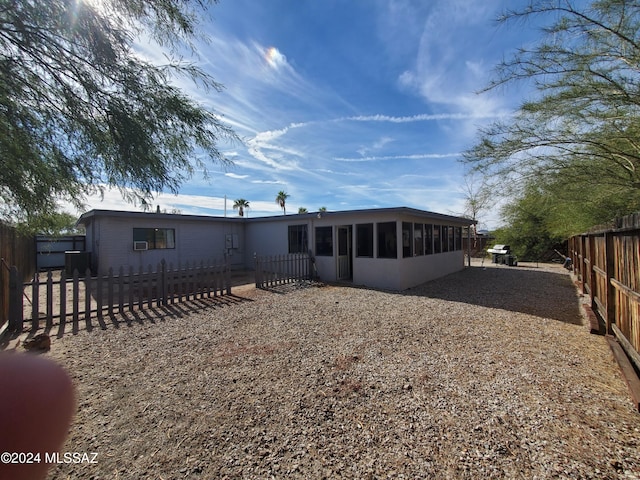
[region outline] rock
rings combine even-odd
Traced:
[[[49,335],[45,334],[38,334],[32,338],[28,339],[23,342],[23,346],[26,350],[33,351],[46,351],[50,350],[51,345],[51,341]]]

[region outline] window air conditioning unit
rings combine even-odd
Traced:
[[[146,241],[134,241],[134,251],[143,251],[148,250],[148,242]]]

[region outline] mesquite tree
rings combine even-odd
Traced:
[[[536,21],[548,22],[540,41],[532,46],[522,48],[498,66],[495,79],[487,88],[492,89],[519,81],[529,82],[536,87],[535,94],[522,105],[512,118],[497,122],[481,130],[478,142],[465,153],[465,161],[495,181],[494,192],[518,193],[532,183],[545,186],[546,192],[556,192],[558,202],[571,202],[587,198],[590,192],[596,192],[602,207],[609,203],[622,211],[609,212],[612,216],[639,207],[640,200],[640,6],[636,0],[599,0],[588,3],[566,0],[535,0],[521,10],[509,10],[502,16],[501,22]],[[622,196],[629,200],[622,203],[617,200]],[[605,212],[612,209],[600,208]]]
[[[214,113],[185,94],[174,80],[187,77],[203,88],[217,91],[223,88],[195,65],[184,60],[185,52],[195,53],[199,23],[215,0],[46,0],[0,0],[0,216],[14,220],[54,210],[61,198],[82,205],[84,195],[117,186],[128,199],[147,201],[159,190],[177,192],[179,187],[197,168],[206,170],[206,160],[222,164],[229,163],[219,148],[220,142],[238,138]],[[167,61],[161,64],[149,61],[135,48],[135,41],[145,41],[164,49]]]

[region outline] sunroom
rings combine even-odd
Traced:
[[[457,271],[464,267],[463,237],[473,222],[469,219],[403,207],[393,208],[318,213],[253,219],[247,223],[248,250],[260,255],[311,252],[315,259],[317,273],[321,280],[345,282],[382,289],[403,290]]]

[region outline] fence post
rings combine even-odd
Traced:
[[[110,267],[108,271],[107,283],[108,305],[108,314],[113,317],[114,309],[113,311],[114,297],[114,284],[113,271],[113,267]]]
[[[39,272],[35,272],[33,277],[32,290],[32,331],[37,331],[39,328],[39,289],[40,285],[39,280]]]
[[[173,292],[174,292],[173,298],[174,297],[178,303],[182,302],[183,290],[184,292],[183,283],[183,279],[182,277],[183,273],[181,269],[181,264],[182,263],[178,262],[175,272],[173,287],[174,286]]]
[[[167,306],[168,302],[168,287],[167,268],[165,259],[161,259],[161,272],[160,285],[161,289],[160,298],[161,305]]]
[[[606,263],[605,267],[606,277],[606,330],[607,334],[613,334],[612,325],[615,321],[616,308],[615,304],[616,292],[611,280],[615,274],[614,270],[615,266],[614,243],[614,234],[611,232],[605,232],[605,255]]]
[[[164,281],[163,277],[164,275],[164,271],[162,261],[156,265],[156,278],[157,276],[156,285],[156,297],[155,306],[159,306],[163,305],[163,299],[162,301],[164,290]]]
[[[118,311],[120,314],[124,313],[124,266],[120,266],[118,274]]]
[[[92,280],[90,268],[87,268],[85,272],[84,283],[85,281],[85,323],[88,330],[91,328],[91,292],[92,294],[91,284]]]
[[[134,312],[134,297],[135,283],[134,270],[132,265],[130,265],[128,275],[128,306],[129,312]]]
[[[12,266],[10,269],[9,284],[9,316],[8,327],[9,331],[18,332],[23,330],[23,294],[22,290],[23,286],[16,266]]]
[[[207,265],[204,276],[204,282],[205,286],[204,286],[206,293],[206,297],[209,298],[211,297],[212,283],[212,278],[214,277],[215,267],[215,263],[209,258]],[[203,290],[203,294],[205,293]]]
[[[78,328],[79,320],[79,313],[80,309],[79,302],[79,272],[77,268],[73,270],[72,289],[72,316],[73,328],[76,329]]]
[[[171,262],[168,267],[167,273],[168,277],[167,288],[167,304],[175,304],[175,299],[176,287],[175,278],[176,274],[172,262]]]
[[[66,271],[62,269],[59,285],[59,306],[60,322],[59,326],[60,332],[64,332],[65,325],[66,323],[67,301],[66,282],[67,278]]]
[[[143,307],[144,296],[143,291],[143,268],[140,264],[138,270],[136,288],[137,296],[136,301],[137,299],[137,307],[140,311]]]
[[[148,295],[146,300],[147,308],[151,309],[153,306],[153,280],[154,280],[153,276],[153,272],[152,265],[148,263],[147,272],[147,289]]]
[[[595,303],[594,299],[596,295],[597,283],[597,276],[595,266],[597,262],[596,255],[596,235],[591,235],[587,238],[589,238],[589,285],[590,304],[592,309],[595,309]]]
[[[226,293],[227,295],[231,295],[231,274],[230,261],[230,257],[227,255],[225,255],[225,275],[226,289]]]
[[[581,254],[580,273],[581,291],[584,293],[586,290],[584,285],[588,285],[588,281],[587,276],[591,274],[587,272],[587,261],[588,261],[586,249],[586,240],[587,236],[583,234],[580,238],[580,250]]]
[[[254,252],[254,260],[255,276],[255,280],[256,288],[261,288],[260,269],[260,262],[259,257],[258,257],[256,252]]]
[[[187,301],[196,299],[195,291],[196,289],[195,285],[196,279],[195,281],[196,275],[196,261],[194,260],[191,268],[189,270],[189,262],[187,262],[188,275],[187,288]]]
[[[103,318],[103,276],[99,273],[96,280],[96,302],[97,316],[100,322]]]

